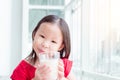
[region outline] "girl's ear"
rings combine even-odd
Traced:
[[[64,48],[64,44],[62,44],[58,50],[59,51],[60,51]]]

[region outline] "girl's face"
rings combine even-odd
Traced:
[[[59,51],[62,49],[63,49],[64,45],[63,42],[63,38],[61,30],[60,30],[58,25],[56,24],[45,22],[41,24],[34,37],[33,46],[34,51],[38,54],[37,55],[44,52],[47,53],[49,53]]]

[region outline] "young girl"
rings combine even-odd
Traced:
[[[45,17],[37,24],[37,25],[33,31],[32,34],[32,52],[23,60],[20,63],[15,69],[12,74],[11,77],[12,80],[50,80],[50,74],[51,70],[50,70],[49,66],[45,65],[40,65],[39,62],[39,54],[43,52],[47,53],[52,51],[56,51],[60,52],[59,54],[61,59],[59,60],[58,67],[58,75],[57,80],[75,80],[73,75],[71,71],[72,65],[72,61],[68,60],[70,53],[71,46],[70,43],[70,36],[69,29],[67,24],[63,19],[58,17],[59,16],[53,15],[49,15]]]

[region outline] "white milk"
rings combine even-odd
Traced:
[[[50,67],[51,71],[50,76],[51,74],[51,80],[56,80],[58,75],[58,59],[52,59],[46,60],[48,59],[44,60],[41,60],[41,63],[42,65],[45,64]]]
[[[57,59],[53,59],[49,61],[48,65],[50,66],[51,70],[51,72],[52,80],[56,80],[58,75],[58,60]]]

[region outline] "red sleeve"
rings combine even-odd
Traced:
[[[67,59],[63,59],[64,67],[64,75],[66,78],[69,74],[72,67],[72,64],[73,62]]]
[[[23,61],[20,62],[20,63],[15,69],[12,74],[10,78],[13,80],[30,80],[34,77],[35,69],[33,66],[23,60]]]

